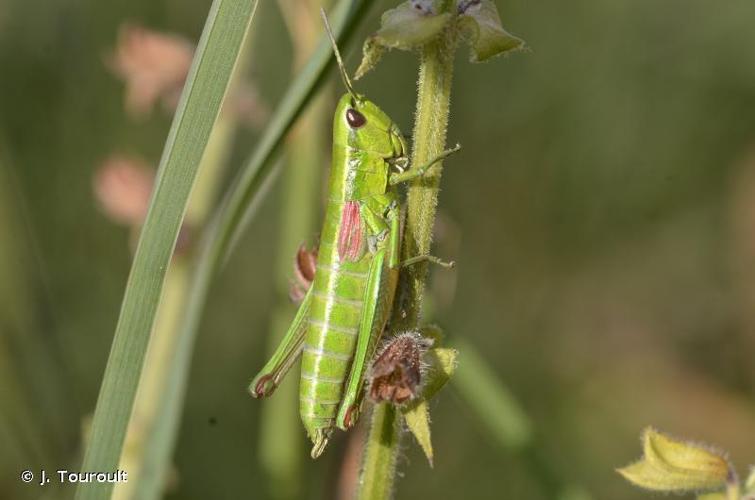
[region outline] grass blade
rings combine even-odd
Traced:
[[[256,0],[215,0],[210,10],[163,153],[149,210],[141,235],[129,278],[94,417],[90,441],[85,454],[81,471],[114,471],[118,463],[151,331],[153,326],[167,268],[170,262],[178,232],[205,147],[216,119],[236,61],[256,5]],[[97,499],[109,497],[113,483],[80,483],[76,493],[76,499]]]

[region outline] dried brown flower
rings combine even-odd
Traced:
[[[293,279],[289,290],[289,296],[292,301],[297,304],[302,302],[315,277],[317,261],[317,249],[308,250],[305,245],[301,245],[297,252],[294,262],[294,272],[295,282]]]
[[[419,394],[423,369],[422,357],[433,344],[432,339],[424,338],[417,332],[403,332],[387,340],[375,359],[368,374],[369,387],[368,396],[375,402],[390,402],[396,404],[401,404],[411,400]]]

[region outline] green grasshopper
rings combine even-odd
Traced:
[[[324,21],[347,93],[339,100],[335,113],[333,130],[333,154],[324,224],[321,232],[315,276],[287,332],[271,358],[250,384],[249,390],[255,398],[269,396],[298,358],[302,357],[300,387],[300,414],[307,433],[313,444],[311,455],[316,458],[323,452],[334,429],[348,430],[357,422],[361,404],[365,374],[391,312],[400,268],[424,261],[451,266],[430,255],[416,256],[401,263],[399,250],[401,239],[398,185],[424,175],[433,164],[459,149],[458,145],[422,166],[408,169],[407,144],[397,125],[376,105],[354,91],[326,18],[322,11]]]

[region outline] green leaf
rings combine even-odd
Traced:
[[[470,2],[463,14],[459,16],[459,26],[464,36],[468,40],[471,49],[470,58],[471,62],[481,62],[502,54],[523,48],[525,44],[523,40],[509,33],[503,29],[498,11],[492,0],[482,0],[478,3]]]
[[[161,294],[164,280],[187,203],[209,136],[217,117],[239,52],[257,4],[256,0],[215,0],[210,10],[163,153],[148,214],[141,235],[127,285],[115,334],[94,415],[91,438],[85,454],[82,471],[116,471],[143,363]],[[109,497],[113,483],[81,483],[76,490],[76,499],[96,499]]]
[[[378,63],[386,50],[384,46],[380,44],[371,36],[366,39],[363,46],[363,57],[361,62],[354,75],[354,79],[358,80],[375,67]]]
[[[366,40],[363,46],[363,59],[355,74],[355,79],[358,79],[376,66],[386,49],[412,50],[420,47],[437,37],[448,23],[452,16],[448,13],[437,14],[439,7],[435,2],[426,2],[406,1],[395,8],[387,11],[381,16],[381,28],[373,35]]]
[[[433,466],[433,452],[431,440],[431,434],[429,418],[429,410],[427,400],[422,400],[417,404],[403,411],[403,415],[406,422],[407,426],[412,433],[425,454],[431,467]]]
[[[722,454],[696,444],[674,439],[648,427],[643,434],[643,459],[617,471],[635,485],[656,491],[665,491],[682,492],[698,490],[713,490],[725,487],[730,470],[730,464]]]
[[[450,348],[433,348],[427,354],[428,369],[425,374],[426,380],[424,383],[420,398],[426,401],[432,399],[443,386],[449,381],[456,369],[458,352],[454,349]]]
[[[427,325],[420,328],[420,332],[421,336],[427,338],[432,339],[433,345],[437,347],[443,344],[444,338],[444,334],[441,328],[437,325],[431,324],[432,325]]]
[[[471,48],[470,57],[471,62],[483,62],[495,56],[521,49],[525,46],[524,41],[503,29],[498,11],[492,0],[459,0],[454,7],[459,13],[441,12],[442,6],[440,0],[409,0],[383,13],[380,29],[366,40],[363,46],[363,57],[354,79],[359,79],[376,66],[386,50],[395,48],[403,50],[412,50],[420,48],[437,38],[450,23],[458,28],[462,38],[468,42]]]
[[[458,352],[454,349],[448,348],[433,348],[426,355],[428,366],[423,376],[425,379],[420,396],[403,408],[402,412],[408,427],[424,452],[431,466],[433,465],[433,451],[431,441],[431,433],[429,421],[429,408],[427,402],[434,397],[437,393],[450,379],[456,368],[456,360]],[[435,330],[440,331],[435,326]]]
[[[394,8],[385,12],[381,18],[381,27],[374,36],[378,43],[387,48],[397,48],[403,50],[411,50],[425,44],[439,35],[451,17],[451,13],[433,14],[426,14],[415,7],[415,2],[407,1]]]

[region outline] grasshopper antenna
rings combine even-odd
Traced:
[[[360,102],[361,100],[354,90],[345,68],[344,64],[335,39],[330,26],[324,9],[322,7],[320,10],[328,36],[331,42],[335,55],[339,69],[344,85],[355,101]]]

